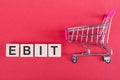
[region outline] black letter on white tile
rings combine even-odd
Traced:
[[[23,52],[24,55],[29,55],[31,53],[30,48],[29,46],[24,46],[23,49],[24,47]]]
[[[42,55],[42,46],[40,46],[40,55]]]
[[[17,46],[9,46],[9,55],[17,55],[14,53],[11,52],[16,50],[14,48]]]
[[[56,49],[57,48],[59,47],[57,46],[51,46],[52,49],[53,47],[53,55],[55,55]]]

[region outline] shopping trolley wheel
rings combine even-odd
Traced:
[[[72,56],[72,61],[73,63],[77,63],[78,58],[76,57],[78,56]]]
[[[107,56],[103,56],[104,62],[106,62],[108,65],[111,61],[110,56],[108,54]]]

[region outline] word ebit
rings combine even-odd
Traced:
[[[6,57],[61,57],[61,44],[6,44]]]

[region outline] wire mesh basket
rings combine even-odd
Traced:
[[[101,24],[96,24],[88,26],[81,26],[69,28],[68,27],[65,31],[66,40],[68,40],[70,42],[74,43],[81,44],[86,48],[86,52],[84,52],[80,54],[73,54],[72,58],[72,62],[75,63],[77,62],[78,58],[78,56],[103,56],[103,60],[107,63],[110,63],[111,60],[112,50],[109,46],[108,48],[108,44],[110,33],[110,29],[112,21],[112,19],[115,13],[115,10],[110,10],[109,12],[104,18]],[[102,53],[98,54],[92,54],[90,48],[89,49],[88,44],[93,45],[99,45],[106,50],[106,54],[100,54]]]

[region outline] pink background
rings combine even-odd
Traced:
[[[89,80],[120,80],[120,51],[119,47],[120,35],[119,37],[120,31],[120,9],[119,11],[120,5],[120,1],[118,0],[0,0],[0,80],[54,80]],[[104,14],[111,8],[113,8],[116,10],[116,14],[113,20],[112,26],[111,29],[111,33],[109,42],[109,46],[113,49],[113,54],[111,63],[109,65],[103,62],[101,57],[79,57],[79,60],[77,64],[73,64],[71,61],[71,54],[73,53],[80,52],[84,49],[81,45],[71,44],[69,43],[65,40],[64,31],[67,27],[70,27],[80,25],[89,25],[94,23],[100,23],[102,20]],[[60,58],[8,58],[4,55],[6,54],[5,49],[6,43],[61,43],[62,45],[62,57]],[[97,52],[97,49],[93,50]]]

